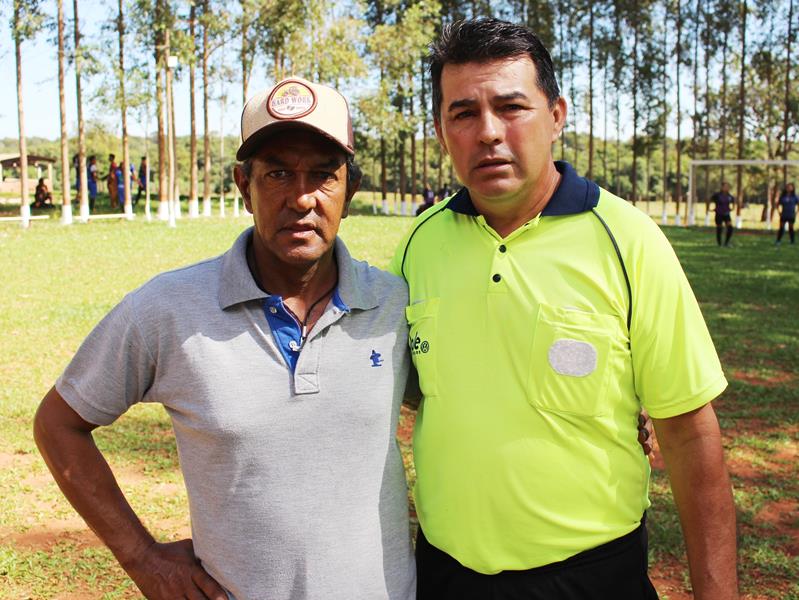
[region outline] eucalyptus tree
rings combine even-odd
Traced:
[[[122,173],[124,185],[124,197],[123,201],[125,215],[129,219],[133,218],[132,209],[130,167],[130,158],[127,121],[127,99],[125,87],[126,74],[125,65],[125,24],[123,4],[123,0],[118,0],[118,13],[116,22],[118,35],[118,94],[122,132],[123,156],[123,164]]]
[[[745,134],[744,120],[746,111],[746,97],[747,41],[747,27],[748,7],[747,0],[741,0],[740,5],[740,40],[741,44],[738,107],[738,149],[737,158],[740,160],[744,158]],[[739,164],[736,171],[736,196],[737,200],[736,204],[737,226],[740,226],[741,212],[743,201],[744,192],[743,181],[743,167]]]
[[[792,48],[795,43],[795,34],[793,29],[794,9],[794,0],[789,0],[789,5],[787,19],[787,34],[785,40],[784,95],[783,112],[782,151],[782,159],[787,160],[789,148],[789,128],[791,116],[796,117],[796,102],[791,103],[791,87],[793,65],[792,60]],[[783,187],[787,182],[787,166],[784,166],[782,175],[783,183]]]
[[[189,193],[189,218],[196,218],[199,214],[198,197],[197,137],[196,118],[196,66],[197,44],[196,30],[197,20],[197,0],[190,0],[188,50],[189,85],[190,97],[190,154]]]
[[[23,91],[22,45],[24,41],[32,39],[43,26],[43,17],[38,0],[13,0],[12,35],[15,49],[19,145],[20,161],[19,165],[20,173],[20,181],[21,215],[23,227],[28,227],[30,223],[30,215],[28,181],[27,144],[25,130]]]
[[[70,173],[65,93],[65,22],[63,0],[57,0],[57,43],[58,49],[57,53],[58,69],[59,103],[60,131],[61,177],[62,211],[61,221],[65,226],[73,223],[72,215]]]

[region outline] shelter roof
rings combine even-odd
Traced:
[[[0,154],[0,163],[4,168],[17,167],[19,166],[20,157],[20,153],[13,153],[9,154]],[[35,166],[38,164],[56,164],[56,159],[39,155],[30,154],[27,154],[28,164],[31,166]]]

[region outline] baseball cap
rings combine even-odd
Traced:
[[[319,133],[337,144],[348,154],[354,154],[354,142],[351,119],[346,99],[335,89],[297,77],[291,77],[278,82],[274,87],[257,93],[246,104],[241,115],[241,134],[242,142],[236,154],[236,159],[240,161],[247,159],[254,153],[262,139],[267,135],[286,128],[303,127]]]

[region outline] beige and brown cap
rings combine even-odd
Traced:
[[[354,142],[351,119],[346,99],[337,91],[330,87],[318,84],[296,77],[292,77],[279,82],[273,87],[258,93],[247,102],[243,110],[241,120],[241,134],[242,142],[236,154],[237,161],[244,160],[251,156],[265,135],[289,127],[304,127],[321,134],[341,146],[344,151],[354,155]]]

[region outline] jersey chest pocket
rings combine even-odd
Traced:
[[[614,335],[620,335],[618,322],[615,316],[560,309],[545,305],[540,305],[534,335],[528,393],[528,399],[533,406],[540,409],[588,417],[595,417],[607,414],[610,408],[606,399],[611,360],[609,356]]]
[[[413,362],[418,374],[421,391],[425,398],[437,396],[437,373],[436,364],[439,351],[437,334],[439,298],[433,298],[412,304],[406,307],[405,312],[409,328],[408,346]]]

